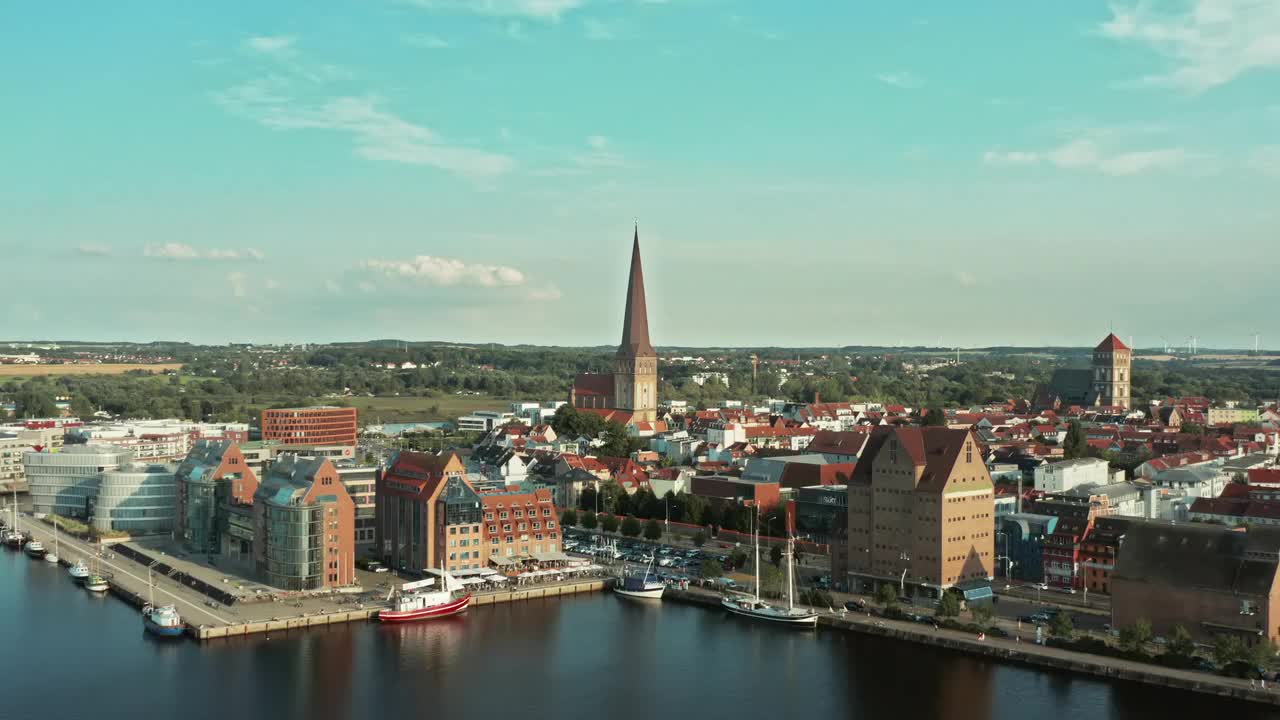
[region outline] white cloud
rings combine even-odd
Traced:
[[[472,263],[468,263],[458,259],[422,255],[406,260],[388,260],[376,259],[366,260],[361,263],[362,268],[392,277],[397,277],[440,286],[452,286],[467,285],[485,287],[510,287],[524,284],[527,278],[520,270],[506,266]]]
[[[248,279],[246,273],[235,271],[230,273],[226,276],[228,284],[230,285],[233,296],[237,298],[243,298],[247,296],[247,289]]]
[[[374,294],[377,290],[377,286],[373,283],[366,281],[360,281],[357,285],[358,289],[367,294]]]
[[[575,155],[573,159],[574,164],[582,168],[605,167],[622,167],[626,165],[625,158],[613,148],[612,142],[606,137],[598,134],[586,137],[586,145],[590,148],[588,152]]]
[[[1280,3],[1275,0],[1191,0],[1179,3],[1180,11],[1160,13],[1152,9],[1156,3],[1139,2],[1135,5],[1111,6],[1112,17],[1098,27],[1100,34],[1112,39],[1143,44],[1168,57],[1173,68],[1166,73],[1149,75],[1140,80],[1145,84],[1171,87],[1194,93],[1198,93],[1229,82],[1250,71],[1280,67]]]
[[[252,248],[240,249],[210,249],[198,248],[182,243],[171,242],[162,244],[148,244],[143,251],[143,256],[148,257],[175,260],[199,260],[232,261],[261,260],[265,257],[261,250]]]
[[[1249,159],[1248,165],[1254,169],[1269,175],[1280,178],[1280,145],[1270,145],[1257,148]]]
[[[328,293],[335,294],[343,294],[343,287],[336,281],[332,279],[327,279],[323,282],[323,286]]]
[[[543,21],[558,22],[563,15],[579,8],[585,4],[585,0],[408,0],[411,4],[427,9],[465,12],[496,17],[521,17]]]
[[[264,289],[271,291],[279,289],[281,285],[276,279],[272,278],[267,278],[263,284]]]
[[[560,290],[555,284],[549,284],[541,288],[532,290],[527,295],[529,300],[540,302],[548,302],[560,300],[563,296]]]
[[[596,150],[603,150],[609,145],[609,141],[607,137],[600,135],[592,135],[587,137],[586,142],[592,148]]]
[[[1153,170],[1173,169],[1182,165],[1192,157],[1182,148],[1165,148],[1135,151],[1109,152],[1093,139],[1085,138],[1071,141],[1060,146],[1043,151],[989,151],[983,154],[983,164],[1005,167],[1038,165],[1042,162],[1061,169],[1074,170],[1091,170],[1114,176],[1130,176]]]
[[[524,41],[528,40],[528,35],[525,33],[523,24],[518,21],[511,21],[507,23],[505,32],[509,38],[519,41]]]
[[[96,243],[83,243],[77,246],[76,250],[80,255],[97,256],[111,256],[112,250],[109,246]]]
[[[291,54],[294,50],[296,38],[292,36],[256,36],[245,39],[244,46],[248,49],[261,54],[282,56]]]
[[[959,270],[954,273],[954,277],[957,283],[963,287],[974,287],[977,283],[977,278],[969,272],[961,270]]]
[[[583,22],[585,37],[592,40],[611,40],[616,38],[612,28],[603,22],[593,19],[588,19]]]
[[[367,159],[428,166],[471,178],[489,178],[505,174],[515,167],[513,159],[505,155],[448,143],[428,128],[408,121],[382,107],[378,98],[369,96],[350,96],[334,97],[311,104],[297,101],[290,95],[290,81],[276,75],[243,84],[214,94],[215,102],[228,111],[276,130],[324,129],[349,135],[356,154]]]
[[[924,84],[923,79],[913,73],[906,71],[891,72],[881,73],[875,76],[877,80],[885,84],[904,89],[912,89],[920,87]]]
[[[404,42],[410,46],[429,49],[448,49],[453,47],[453,44],[449,41],[434,35],[426,34],[418,34],[414,35],[409,35],[404,37]]]

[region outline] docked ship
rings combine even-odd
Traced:
[[[4,535],[3,542],[8,548],[17,550],[22,548],[25,538],[22,533],[16,530],[7,530]]]
[[[46,550],[43,544],[39,541],[32,539],[25,544],[24,550],[28,556],[38,559],[42,559],[46,555]]]
[[[733,593],[722,598],[722,607],[734,614],[768,622],[806,628],[817,627],[818,616],[815,611],[794,606],[794,555],[791,522],[792,514],[787,512],[788,529],[787,547],[782,558],[785,564],[786,574],[785,578],[787,602],[786,607],[776,607],[763,601],[760,596],[760,561],[758,523],[755,534],[755,587],[753,596],[742,593]]]
[[[643,572],[624,570],[623,575],[613,589],[615,593],[628,597],[647,599],[661,599],[666,585],[653,575],[653,557],[649,556],[649,562]]]
[[[90,574],[90,570],[87,564],[81,559],[68,566],[68,574],[76,583],[82,583],[86,581]]]
[[[404,584],[392,590],[388,597],[391,608],[379,611],[378,619],[383,622],[407,622],[440,618],[454,615],[467,610],[472,597],[470,593],[463,593],[461,584],[446,571],[430,570],[426,572],[436,577]]]
[[[110,586],[108,581],[100,575],[96,574],[91,574],[84,582],[85,589],[93,593],[98,594],[104,593],[108,591]]]
[[[145,630],[155,635],[163,637],[177,637],[182,635],[187,629],[174,605],[156,606],[154,599],[154,585],[152,571],[148,567],[148,602],[142,609],[142,615]]]

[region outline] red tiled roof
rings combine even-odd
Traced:
[[[1095,352],[1103,352],[1126,351],[1130,349],[1112,332],[1095,348]]]

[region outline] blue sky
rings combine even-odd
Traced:
[[[0,177],[1,337],[198,341],[318,341],[384,338],[582,344],[617,342],[632,224],[639,218],[655,343],[688,345],[909,344],[1092,344],[1111,327],[1145,345],[1197,335],[1202,346],[1280,345],[1275,252],[1280,225],[1280,8],[1274,0],[1170,0],[1166,2],[737,2],[730,0],[351,0],[344,2],[88,3],[72,14],[48,3],[8,7],[0,53]]]

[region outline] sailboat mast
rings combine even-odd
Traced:
[[[755,556],[754,560],[755,572],[755,600],[759,602],[761,597],[760,578],[760,563],[759,540],[759,525],[758,508],[757,513],[754,519],[754,552]]]
[[[788,598],[788,610],[794,609],[794,583],[793,550],[792,539],[788,533],[786,555],[787,571],[786,577]]]

